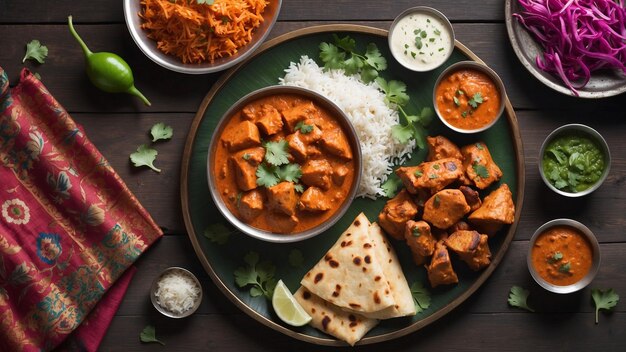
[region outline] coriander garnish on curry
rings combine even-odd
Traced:
[[[344,129],[336,117],[328,110],[306,96],[293,93],[279,93],[255,99],[231,115],[220,134],[214,137],[219,139],[214,150],[212,169],[215,179],[216,188],[229,211],[240,220],[255,228],[279,234],[299,233],[315,227],[326,221],[341,208],[342,204],[350,199],[350,192],[355,181],[355,153]]]

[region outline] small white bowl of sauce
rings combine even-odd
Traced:
[[[433,8],[422,6],[418,6],[406,10],[396,17],[389,30],[388,42],[392,54],[399,63],[411,71],[424,72],[434,70],[448,60],[454,49],[455,39],[453,28],[448,19],[439,11]]]

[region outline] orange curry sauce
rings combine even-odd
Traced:
[[[328,220],[341,206],[347,198],[355,177],[355,166],[352,149],[348,143],[349,157],[342,157],[330,151],[331,147],[324,143],[331,138],[347,143],[347,137],[339,122],[326,110],[305,97],[291,94],[280,94],[257,99],[234,114],[226,124],[219,138],[215,152],[214,170],[217,188],[228,209],[239,219],[253,227],[271,232],[286,234],[303,232]],[[299,165],[305,173],[307,163],[322,163],[330,166],[331,174],[326,174],[328,178],[327,187],[317,186],[311,203],[315,206],[323,204],[329,208],[325,210],[307,210],[301,203],[304,193],[295,192],[297,203],[294,214],[288,215],[272,207],[270,200],[270,192],[266,187],[254,185],[252,190],[240,190],[233,164],[235,158],[241,158],[241,154],[250,150],[262,148],[261,143],[255,143],[240,150],[233,151],[228,148],[229,140],[236,139],[241,132],[242,123],[251,121],[243,112],[247,109],[261,111],[269,105],[278,110],[283,122],[278,132],[268,135],[263,128],[259,128],[260,141],[274,141],[287,140],[297,134],[305,141],[306,155],[294,153],[290,146],[289,155],[290,163]],[[316,130],[304,136],[294,131],[293,122],[287,123],[284,112],[306,105],[310,107],[313,103],[314,112],[305,114],[299,119],[304,123],[316,126]],[[249,192],[256,192],[263,201],[263,209],[253,216],[244,216],[241,210],[242,201]],[[298,183],[303,186],[305,192],[314,185],[303,176]],[[320,134],[324,137],[316,141],[306,140],[316,132]],[[263,114],[261,112],[256,121],[257,127]],[[341,171],[341,182],[337,182],[337,175]],[[259,166],[254,166],[253,171]]]
[[[501,96],[492,80],[485,74],[475,70],[467,69],[463,69],[452,73],[443,79],[436,88],[436,102],[440,115],[451,125],[460,129],[469,130],[473,130],[478,129],[490,124],[496,117],[500,106]]]
[[[533,267],[542,278],[548,282],[560,286],[565,286],[573,284],[584,278],[589,271],[592,265],[593,255],[593,250],[586,236],[575,228],[568,226],[556,226],[547,230],[539,235],[532,249],[531,254]]]

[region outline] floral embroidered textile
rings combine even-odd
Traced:
[[[0,68],[0,351],[48,351],[57,347],[84,322],[81,327],[64,346],[81,346],[81,350],[95,350],[123,295],[132,275],[127,275],[117,284],[118,279],[147,248],[162,235],[161,231],[120,178],[79,127],[39,81],[25,69],[22,73],[20,83],[11,89],[4,71]],[[100,309],[99,301],[110,296],[114,300]],[[80,336],[90,336],[94,341],[80,341]]]

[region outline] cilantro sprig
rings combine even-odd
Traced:
[[[409,102],[410,98],[406,92],[406,84],[402,82],[393,80],[387,82],[381,76],[375,80],[386,96],[385,99],[388,104],[397,107],[400,114],[406,122],[406,124],[400,124],[392,126],[392,137],[400,143],[407,143],[411,138],[415,139],[417,146],[421,149],[425,148],[425,138],[426,134],[425,129],[430,123],[433,117],[433,110],[428,107],[424,107],[417,115],[410,115],[403,109]]]
[[[302,191],[302,185],[297,184],[302,174],[300,165],[289,163],[289,151],[288,142],[283,139],[275,142],[270,141],[263,143],[265,150],[265,162],[260,164],[256,170],[257,186],[272,187],[281,182],[286,181],[295,183],[298,191]]]
[[[616,306],[619,301],[619,296],[613,289],[609,289],[604,291],[599,289],[592,289],[591,293],[595,306],[595,323],[598,324],[598,314],[600,309],[609,310]]]
[[[347,75],[360,74],[361,80],[365,83],[376,82],[381,90],[385,93],[385,100],[388,106],[397,110],[407,123],[392,126],[392,136],[397,142],[405,144],[412,138],[416,140],[417,146],[421,149],[425,148],[425,127],[431,122],[433,115],[432,108],[424,107],[419,114],[409,115],[404,109],[408,105],[410,98],[406,91],[406,84],[400,81],[394,80],[387,81],[378,74],[387,68],[387,63],[375,43],[368,43],[365,54],[356,53],[356,41],[348,36],[341,38],[335,34],[333,34],[334,43],[321,42],[320,47],[320,58],[324,64],[324,69],[343,69]],[[423,36],[419,35],[420,41]]]
[[[512,286],[509,293],[508,302],[511,306],[520,308],[525,309],[531,312],[535,311],[528,305],[527,300],[530,292],[519,286]]]
[[[286,181],[298,183],[302,173],[300,166],[297,164],[289,164],[282,166],[269,165],[265,163],[263,163],[258,166],[256,173],[257,179],[257,185],[267,187],[267,188],[272,187],[281,182]]]
[[[320,57],[326,69],[342,69],[348,75],[360,74],[362,81],[366,83],[374,81],[378,76],[379,72],[387,68],[387,62],[374,43],[369,43],[364,54],[357,53],[356,42],[353,38],[347,36],[341,38],[337,35],[333,34],[334,43],[322,42],[319,47],[320,51]]]
[[[235,282],[241,288],[251,286],[249,292],[252,297],[264,296],[269,300],[271,300],[277,281],[274,276],[276,270],[275,266],[268,261],[264,261],[260,262],[260,257],[258,253],[251,251],[244,256],[244,262],[248,265],[240,267],[234,272]]]

